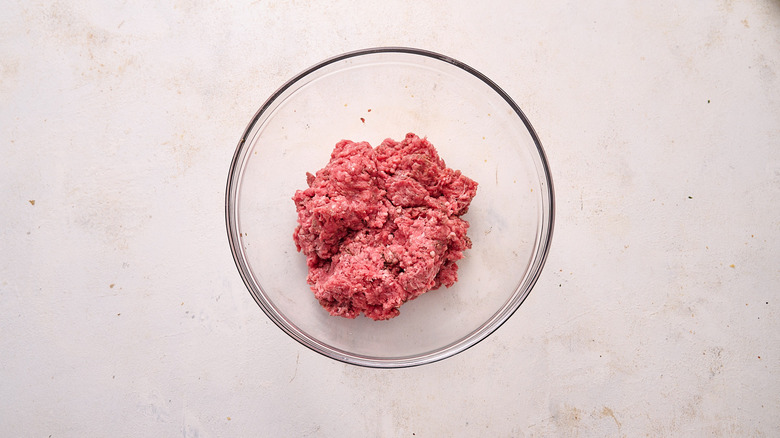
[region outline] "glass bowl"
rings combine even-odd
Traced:
[[[435,362],[466,350],[491,334],[518,309],[538,279],[550,247],[554,217],[554,198],[552,182],[543,148],[531,124],[515,102],[491,80],[469,66],[444,55],[412,48],[375,48],[346,53],[324,61],[295,76],[272,95],[254,115],[239,142],[230,167],[226,196],[226,217],[229,242],[237,268],[254,300],[275,324],[294,339],[317,352],[345,363],[378,368],[399,368]],[[400,142],[409,131],[429,139],[449,168],[458,169],[480,184],[465,219],[471,224],[468,234],[474,245],[459,262],[458,281],[454,286],[431,291],[400,306],[400,315],[388,321],[374,321],[361,315],[356,320],[332,316],[320,306],[306,281],[307,271],[305,256],[297,251],[292,236],[298,220],[292,197],[296,190],[306,188],[306,172],[314,173],[326,165],[333,147],[339,140],[368,141],[373,147],[390,137]]]

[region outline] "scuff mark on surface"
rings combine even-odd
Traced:
[[[612,418],[615,422],[618,428],[619,432],[621,428],[621,424],[617,419],[613,411],[613,410],[608,407],[604,406],[603,410],[602,410],[601,414],[606,417],[607,416],[612,417]]]
[[[300,352],[298,352],[296,356],[296,364],[292,378],[290,379],[288,383],[290,383],[296,378],[297,374],[298,367],[299,363]]]

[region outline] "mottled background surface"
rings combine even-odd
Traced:
[[[0,395],[0,430],[3,436],[291,436],[463,437],[604,436],[780,436],[780,1],[478,2],[345,1],[159,2],[0,1]],[[502,86],[525,110],[546,147],[556,185],[558,212],[552,252],[536,288],[513,318],[488,339],[457,357],[423,367],[393,371],[357,368],[332,361],[303,348],[273,325],[250,298],[233,264],[224,230],[223,197],[229,161],[246,123],[266,97],[291,76],[322,59],[350,50],[383,45],[413,46],[445,53],[478,68]]]

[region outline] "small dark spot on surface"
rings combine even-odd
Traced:
[[[122,313],[117,313],[117,316],[120,316],[121,314]]]
[[[757,356],[758,359],[761,359],[761,356]]]
[[[711,102],[708,98],[707,103],[709,104]]]
[[[115,284],[114,285],[113,283],[109,285],[109,288],[114,288]]]
[[[369,108],[367,111],[367,112],[371,112],[373,110]]]
[[[28,202],[32,205],[34,206],[35,204],[35,200],[29,200]]]
[[[688,199],[693,199],[693,197],[692,196],[688,196]]]
[[[362,123],[365,123],[365,118],[361,117],[360,119]]]
[[[226,417],[227,421],[231,421],[231,417],[227,416],[229,417]]]

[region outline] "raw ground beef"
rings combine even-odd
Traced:
[[[320,303],[330,314],[355,319],[361,312],[375,320],[389,319],[398,315],[401,304],[441,285],[449,287],[457,281],[457,260],[463,258],[463,251],[471,247],[471,242],[467,235],[468,223],[462,219],[476,193],[477,183],[445,165],[432,144],[410,132],[400,143],[388,138],[374,149],[366,142],[340,141],[332,152],[330,162],[314,175],[307,173],[308,189],[296,191],[293,198],[298,214],[298,223],[293,236],[298,250],[306,254],[309,271],[307,280]]]

